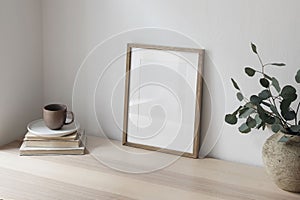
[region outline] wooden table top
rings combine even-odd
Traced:
[[[91,152],[81,156],[19,156],[18,148],[21,142],[15,142],[0,148],[0,199],[32,200],[37,199],[73,199],[144,199],[154,200],[163,199],[197,199],[212,200],[221,199],[236,200],[240,199],[245,200],[300,200],[300,195],[283,191],[276,187],[269,178],[263,168],[213,159],[201,159],[181,158],[171,155],[143,150],[124,146],[118,141],[110,141],[96,137],[88,136],[88,148]]]

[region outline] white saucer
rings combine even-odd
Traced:
[[[47,127],[44,122],[43,119],[39,119],[28,124],[27,128],[29,132],[34,134],[37,135],[45,137],[58,137],[66,135],[73,133],[79,129],[80,127],[79,123],[77,123],[75,122],[69,125],[64,125],[61,129],[57,130],[52,130]]]

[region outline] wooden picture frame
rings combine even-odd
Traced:
[[[152,45],[129,43],[127,47],[126,76],[125,85],[123,134],[122,144],[129,146],[179,155],[194,158],[198,158],[200,141],[200,117],[201,109],[202,87],[202,79],[204,56],[204,49],[187,48]],[[136,113],[132,106],[133,99],[132,96],[133,85],[137,85],[143,82],[142,79],[147,79],[148,83],[153,80],[149,77],[153,73],[153,79],[157,79],[157,76],[164,73],[154,73],[158,70],[166,70],[165,75],[171,77],[160,78],[157,85],[162,87],[161,82],[166,82],[173,86],[175,84],[170,74],[174,77],[179,80],[176,87],[180,87],[185,84],[187,89],[177,90],[180,94],[172,93],[174,97],[180,97],[186,102],[184,106],[178,105],[173,108],[167,104],[168,109],[164,110],[165,114],[169,110],[174,112],[181,108],[182,121],[184,125],[181,124],[176,136],[171,135],[173,139],[169,142],[163,134],[170,135],[172,131],[160,131],[161,135],[157,135],[151,136],[149,140],[134,137],[130,135],[132,130],[139,130],[134,132],[143,135],[143,128],[137,128],[131,124],[132,113],[134,113],[135,121],[139,122],[142,115],[138,112]],[[145,94],[144,96],[155,94],[156,86],[155,80],[148,88],[148,93],[144,92],[143,85],[137,90],[141,94]],[[148,64],[139,66],[134,65],[138,59]],[[184,145],[179,143],[189,137],[191,147],[187,146],[189,141],[187,140]],[[185,76],[181,76],[181,72],[177,72],[183,69]],[[178,110],[178,116],[175,120],[179,121],[180,115]],[[136,81],[135,75],[140,77],[139,81]],[[189,114],[184,114],[186,106]],[[175,62],[176,70],[171,69]],[[194,99],[184,97],[190,97],[193,92]],[[178,126],[174,123],[173,127],[168,125],[174,129]],[[172,121],[165,120],[167,125]],[[167,90],[168,86],[159,90]],[[139,70],[139,73],[133,73],[135,70]],[[194,122],[190,122],[190,118],[194,119]],[[137,103],[139,108],[142,103]],[[157,141],[163,138],[163,142]],[[168,145],[160,145],[168,142]],[[165,102],[166,99],[158,101]],[[159,65],[162,59],[163,64]],[[187,80],[180,80],[184,77]],[[151,133],[146,127],[147,132]],[[185,136],[186,132],[190,135]],[[138,102],[142,99],[139,97]],[[185,131],[184,127],[189,131]],[[151,59],[148,59],[149,55]],[[168,92],[171,94],[171,90]],[[192,92],[188,92],[190,89]]]

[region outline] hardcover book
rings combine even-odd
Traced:
[[[75,132],[65,136],[57,137],[47,137],[36,135],[30,132],[27,132],[25,136],[24,141],[26,141],[31,140],[29,141],[38,140],[44,140],[42,141],[47,140],[73,140],[77,138],[78,137],[78,133],[77,131]]]
[[[84,154],[85,150],[86,140],[85,130],[81,130],[74,134],[78,135],[76,139],[70,140],[64,140],[66,139],[60,140],[61,139],[53,140],[52,136],[50,140],[43,138],[45,139],[39,138],[39,140],[28,140],[28,137],[23,142],[20,148],[20,155],[22,156],[39,155],[80,155]],[[30,134],[29,132],[29,136],[31,136]],[[64,137],[66,136],[61,136]]]
[[[36,147],[26,147],[25,144],[22,144],[20,148],[20,154],[21,156],[38,155],[80,155],[84,154],[85,148],[83,145],[79,147],[73,148],[54,148]]]
[[[31,140],[26,137],[28,135],[27,133],[25,137],[23,143],[26,147],[51,147],[64,148],[71,147],[75,148],[80,146],[80,142],[82,141],[82,137],[85,135],[82,133],[76,133],[69,136],[61,136],[65,138],[63,139],[59,139],[47,138],[35,140]],[[69,138],[68,141],[65,137]],[[76,136],[73,136],[74,135]]]

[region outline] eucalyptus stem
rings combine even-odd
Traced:
[[[285,122],[285,121],[279,113],[275,100],[276,99],[272,94],[270,87],[269,85],[268,89],[270,93],[273,104],[273,105],[275,108],[279,116],[279,119],[284,122]]]
[[[238,122],[238,117],[243,118],[247,118],[245,123],[240,125],[239,130],[242,133],[246,133],[250,132],[252,128],[256,128],[265,127],[265,125],[272,125],[272,131],[277,133],[280,130],[287,134],[293,135],[300,134],[299,128],[300,122],[298,122],[300,110],[300,103],[299,101],[295,110],[291,107],[291,103],[297,99],[296,89],[292,85],[287,85],[281,88],[277,79],[265,73],[265,66],[285,66],[285,63],[274,62],[264,63],[258,52],[255,44],[251,43],[252,52],[256,54],[260,64],[261,68],[257,70],[250,67],[245,67],[245,72],[249,77],[253,77],[256,73],[260,76],[259,83],[264,88],[260,93],[252,95],[249,99],[242,93],[237,83],[231,78],[234,88],[238,90],[237,97],[239,101],[245,102],[245,105],[239,107],[234,113],[226,114],[225,119],[226,122],[232,125]],[[297,83],[300,83],[300,70],[298,70],[295,79]],[[253,113],[257,113],[256,117],[260,118],[260,122],[256,119],[251,118]],[[295,120],[295,126],[294,124],[292,120]],[[272,89],[276,89],[276,91]]]
[[[275,100],[277,98],[273,97],[271,90],[269,85],[268,87],[268,91],[270,92],[270,96],[269,100],[270,104],[274,106],[279,116],[276,115],[274,116],[273,113],[271,113],[267,112],[272,116],[278,118],[281,122],[282,125],[288,127],[288,123],[290,125],[292,124],[290,124],[285,120],[283,118],[279,113],[278,110]],[[265,75],[264,67],[268,65],[271,65],[271,63],[269,63],[263,64],[263,62],[259,54],[256,51],[256,54],[258,58],[261,65],[262,70],[261,72],[257,71],[258,72],[262,74],[265,79],[266,77],[266,73]],[[298,111],[300,103],[300,101],[297,109]],[[270,97],[272,99],[272,103],[270,99]]]
[[[272,63],[267,63],[263,65],[264,67],[270,65],[272,65]]]
[[[259,54],[257,52],[257,56],[262,67],[262,73],[265,78],[264,68],[264,65],[261,58]]]

